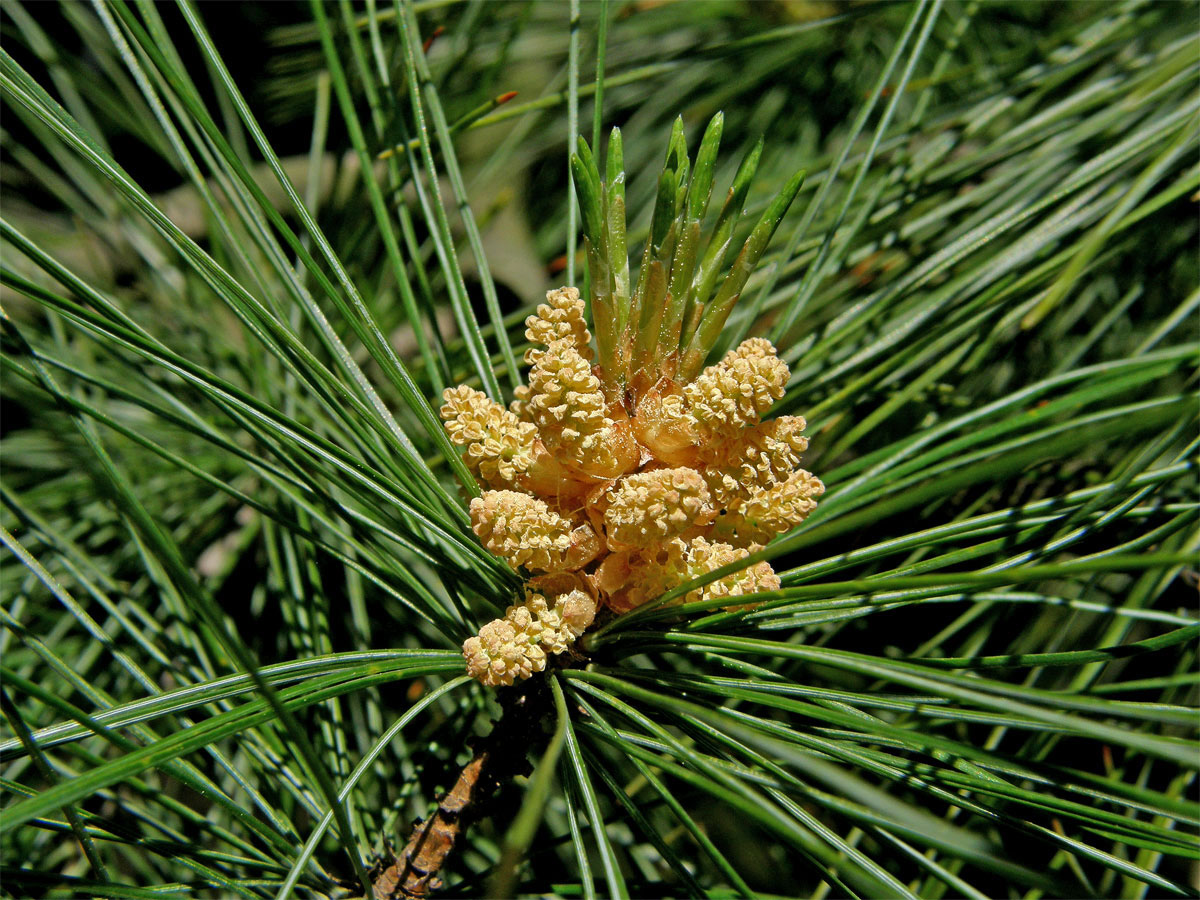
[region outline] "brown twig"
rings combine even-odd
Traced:
[[[453,851],[457,840],[470,824],[487,815],[498,789],[518,775],[530,772],[527,756],[534,743],[530,737],[542,734],[542,724],[549,710],[549,693],[543,678],[533,678],[519,686],[497,692],[503,712],[489,734],[483,738],[471,760],[463,767],[451,789],[442,796],[436,810],[425,819],[416,823],[405,846],[389,865],[376,875],[373,881],[375,900],[410,900],[427,897],[442,887],[440,873]]]

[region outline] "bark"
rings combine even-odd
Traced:
[[[517,777],[531,772],[526,754],[540,741],[531,741],[531,736],[541,736],[550,707],[550,695],[544,678],[535,678],[497,693],[503,712],[489,734],[480,741],[472,758],[461,770],[453,786],[440,799],[437,807],[426,819],[416,822],[405,846],[389,865],[376,875],[373,882],[375,900],[411,900],[428,897],[442,887],[440,873],[451,857],[459,838],[471,824],[491,814],[499,789]]]

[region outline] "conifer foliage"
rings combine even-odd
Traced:
[[[1198,410],[1196,2],[536,2],[313,1],[303,4],[3,2],[0,53],[0,895],[15,897],[905,897],[1196,897]]]

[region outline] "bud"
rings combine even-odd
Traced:
[[[545,594],[528,589],[524,603],[508,607],[504,618],[494,620],[483,626],[478,634],[464,642],[463,651],[469,675],[490,686],[510,685],[545,669],[548,656],[564,653],[593,621],[596,603],[572,576],[548,576],[530,582],[546,589],[555,586],[567,588],[560,593]]]
[[[536,314],[526,319],[526,338],[532,342],[547,348],[559,341],[564,341],[576,350],[585,361],[591,361],[590,336],[584,316],[585,305],[577,289],[573,287],[563,287],[546,293],[547,303],[538,305]],[[525,352],[525,362],[529,365],[535,365],[547,351],[534,348]]]
[[[449,437],[455,444],[466,447],[463,459],[473,473],[492,488],[513,487],[521,475],[528,471],[533,461],[536,429],[532,424],[519,421],[518,417],[480,392],[464,385],[444,390],[444,404],[440,411]]]
[[[684,387],[691,411],[702,431],[713,437],[734,437],[744,426],[757,424],[762,414],[783,396],[789,373],[787,365],[776,356],[774,347],[763,338],[752,338],[730,351],[718,364],[705,368],[695,380]]]
[[[604,515],[604,525],[610,549],[646,547],[683,533],[691,528],[709,524],[715,515],[704,479],[697,471],[684,467],[651,470],[627,476],[609,494],[609,505]]]

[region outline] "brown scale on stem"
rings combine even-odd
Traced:
[[[459,772],[453,785],[439,800],[437,808],[424,819],[415,823],[403,849],[392,857],[388,865],[372,873],[374,900],[413,900],[430,896],[443,887],[440,874],[451,859],[459,838],[472,823],[490,814],[495,806],[500,789],[518,776],[530,774],[527,752],[537,743],[533,736],[540,735],[552,700],[544,683],[535,680],[498,696],[503,712],[488,734],[478,742],[472,757]]]
[[[390,865],[374,878],[373,884],[376,900],[392,900],[425,897],[443,886],[438,874],[452,851],[464,823],[461,819],[463,812],[468,809],[479,788],[480,777],[488,761],[486,751],[476,755],[461,771],[453,788],[442,797],[437,810],[415,827],[406,846]]]

